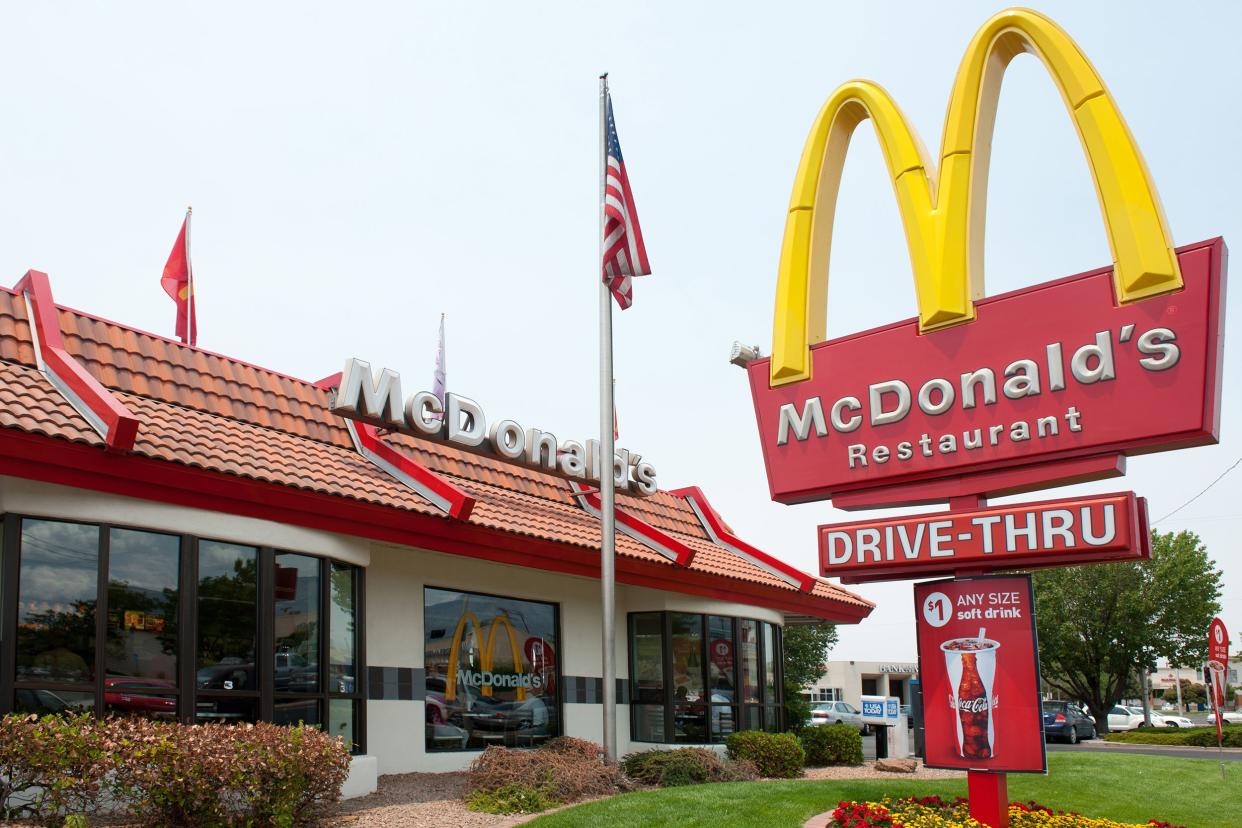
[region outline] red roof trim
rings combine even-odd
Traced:
[[[620,508],[615,508],[616,525],[620,531],[638,542],[669,559],[681,567],[688,567],[696,554],[693,549],[680,541]],[[598,518],[602,518],[602,502],[597,491],[571,480],[570,485],[575,497],[584,510]]]
[[[460,520],[468,520],[475,504],[475,498],[425,467],[404,456],[382,441],[375,426],[346,419],[346,426],[359,454],[380,469],[415,492],[451,517]]]
[[[678,489],[669,493],[686,499],[714,544],[735,554],[806,593],[812,592],[816,581],[815,577],[769,555],[732,534],[711,505],[699,487],[692,486]]]
[[[467,492],[447,481],[426,467],[401,454],[383,442],[376,427],[369,424],[346,419],[345,424],[356,449],[361,456],[396,480],[409,488],[453,518],[464,521],[468,520],[476,501]],[[338,387],[342,376],[340,371],[313,383],[315,387],[332,391]]]
[[[600,560],[593,550],[483,528],[464,523],[291,488],[282,485],[226,475],[141,456],[103,453],[92,447],[5,428],[0,431],[0,474],[148,500],[257,518],[370,539],[531,568],[599,578]],[[870,613],[871,607],[775,589],[757,583],[727,580],[715,575],[622,556],[617,559],[617,581],[622,583],[764,607],[787,613],[811,615],[840,623],[856,623]]]
[[[25,300],[39,370],[68,402],[103,437],[108,450],[123,451],[132,450],[140,422],[122,403],[105,388],[74,358],[66,351],[57,308],[53,298],[47,273],[29,269],[12,291]]]

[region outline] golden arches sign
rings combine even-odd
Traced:
[[[451,640],[445,692],[445,699],[452,702],[456,697],[456,693],[458,662],[462,640],[469,624],[480,652],[480,671],[491,673],[494,661],[494,651],[498,629],[503,627],[507,633],[514,663],[515,672],[519,675],[523,674],[522,654],[515,629],[507,616],[502,614],[494,617],[489,627],[486,640],[483,635],[481,624],[476,614],[467,610],[461,615]],[[519,683],[517,689],[517,700],[526,700],[526,689]],[[481,689],[482,696],[491,696],[493,687],[485,684]]]
[[[920,332],[930,332],[974,319],[974,301],[983,296],[983,239],[990,146],[1003,72],[1014,56],[1026,51],[1040,58],[1062,95],[1081,140],[1093,176],[1114,261],[1114,288],[1118,302],[1127,303],[1181,289],[1182,279],[1159,199],[1139,150],[1105,84],[1075,42],[1050,19],[1029,9],[1008,9],[987,20],[970,42],[955,79],[944,126],[939,170],[933,167],[919,138],[889,94],[871,80],[845,82],[828,99],[815,120],[799,163],[783,238],[776,299],[770,384],[774,387],[810,378],[809,346],[825,339],[828,266],[833,220],[846,151],[854,129],[868,117],[874,125],[898,201],[911,260],[918,303]]]

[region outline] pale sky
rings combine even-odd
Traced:
[[[187,204],[194,204],[193,249],[203,347],[310,380],[332,373],[353,356],[400,371],[407,388],[430,387],[438,315],[448,313],[448,388],[478,400],[489,414],[579,439],[597,432],[597,75],[610,71],[618,128],[654,274],[635,283],[635,307],[615,317],[620,442],[655,462],[663,488],[698,483],[742,538],[807,570],[816,566],[816,524],[850,518],[824,502],[791,507],[770,503],[745,373],[725,361],[734,338],[769,349],[777,257],[794,170],[813,115],[835,85],[857,76],[886,85],[935,155],[950,85],[967,41],[998,4],[750,3],[133,3],[7,4],[0,13],[0,256],[0,283],[12,286],[29,267],[48,271],[59,303],[170,336],[175,310],[157,282]],[[1040,3],[1084,48],[1109,86],[1145,155],[1179,246],[1216,236],[1242,245],[1238,35],[1242,5]],[[1021,56],[1006,74],[992,154],[986,242],[987,292],[996,293],[1104,266],[1111,261],[1089,172],[1064,106],[1037,60]],[[834,235],[829,325],[832,336],[909,317],[916,311],[909,262],[891,189],[871,129],[864,124],[851,147]],[[1153,521],[1182,504],[1242,455],[1242,327],[1237,288],[1229,297],[1220,445],[1130,459],[1127,478],[1026,497],[1131,489],[1148,498]],[[1158,528],[1199,532],[1225,574],[1224,618],[1235,640],[1242,637],[1241,468]],[[857,588],[879,606],[868,621],[844,630],[833,658],[911,660],[915,654],[911,583]]]

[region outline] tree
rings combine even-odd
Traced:
[[[1153,533],[1150,561],[1053,568],[1034,573],[1037,625],[1041,671],[1046,684],[1073,700],[1086,702],[1101,732],[1107,732],[1107,713],[1121,698],[1136,671],[1153,669],[1157,658],[1166,658],[1174,666],[1199,663],[1206,655],[1206,630],[1213,616],[1220,610],[1221,576],[1195,533]]]
[[[824,672],[828,652],[838,639],[838,634],[834,625],[826,622],[817,622],[809,624],[787,625],[783,633],[783,682],[785,721],[787,729],[795,730],[801,728],[810,715],[810,706],[802,696],[805,687],[814,683]]]

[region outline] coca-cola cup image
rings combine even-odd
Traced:
[[[998,701],[995,694],[996,658],[999,642],[986,638],[986,629],[980,629],[978,637],[955,638],[944,642],[939,646],[944,653],[950,688],[949,704],[956,712],[958,755],[968,759],[988,760],[995,756],[995,732],[993,712]]]

